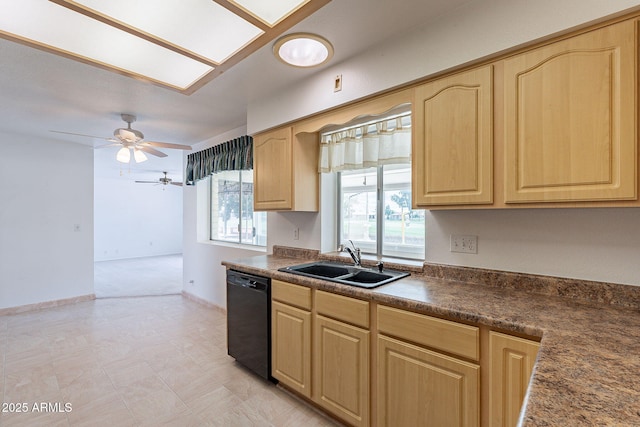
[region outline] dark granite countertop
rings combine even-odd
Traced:
[[[470,322],[502,330],[541,337],[541,345],[524,408],[521,426],[640,426],[640,310],[636,307],[625,307],[573,298],[538,294],[519,289],[500,287],[427,276],[420,271],[413,271],[410,277],[373,289],[366,289],[280,272],[279,268],[299,264],[308,260],[278,255],[252,257],[222,262],[227,267],[315,288],[466,322]],[[640,288],[629,287],[623,292],[640,292]]]

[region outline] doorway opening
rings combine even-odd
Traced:
[[[167,150],[167,157],[159,158],[150,156],[146,162],[125,164],[115,161],[115,148],[107,148],[94,151],[94,290],[97,298],[177,294],[181,293],[183,286],[182,270],[183,202],[182,170],[183,152],[176,150]]]

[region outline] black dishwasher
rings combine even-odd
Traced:
[[[236,359],[236,361],[266,379],[276,382],[271,376],[271,305],[270,301],[271,291],[269,278],[257,276],[233,270],[227,270],[227,332],[228,354]]]

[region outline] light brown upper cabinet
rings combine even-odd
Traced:
[[[483,67],[441,78],[417,87],[414,96],[414,125],[412,178],[413,205],[417,207],[440,205],[491,204],[493,200],[493,132],[492,128],[493,118],[492,104],[493,100],[493,74],[491,64]]]
[[[254,136],[254,211],[318,211],[318,206],[318,135],[313,133],[300,133],[296,135],[292,127],[288,126]]]
[[[636,79],[637,47],[636,22],[629,20],[569,38],[505,59],[504,63],[505,199],[505,203],[633,200],[637,198],[636,110],[635,106],[637,91]]]

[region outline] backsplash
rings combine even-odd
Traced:
[[[289,258],[298,258],[314,260],[319,258],[319,250],[316,250],[300,248],[275,245],[273,247],[273,255],[275,256]]]
[[[551,296],[555,296],[582,301],[625,307],[640,310],[640,286],[634,286],[603,282],[520,273],[476,268],[424,263],[423,276],[441,278],[507,289],[515,289],[531,293]]]

